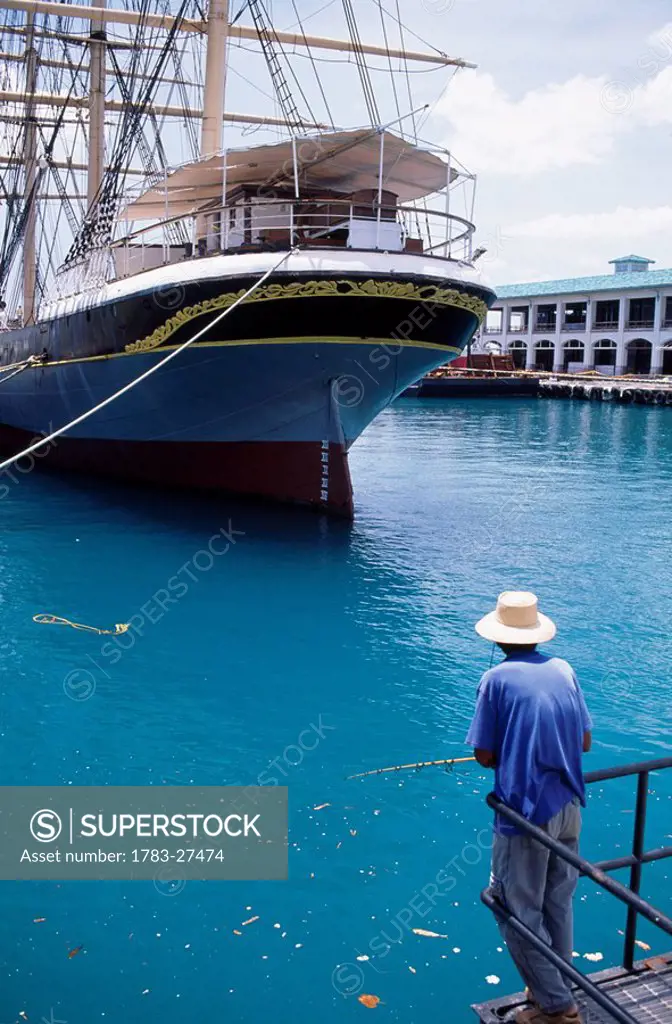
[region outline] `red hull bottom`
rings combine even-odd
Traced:
[[[42,460],[49,467],[106,476],[153,485],[207,491],[217,491],[289,503],[306,504],[333,515],[349,518],[353,516],[352,489],[346,451],[341,444],[322,442],[154,442],[87,439],[60,437],[52,445],[35,455],[36,465]],[[36,439],[26,431],[0,425],[0,449],[7,454],[17,453]],[[27,459],[19,463],[19,470],[26,470]],[[6,473],[21,474],[11,467]]]

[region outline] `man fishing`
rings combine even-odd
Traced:
[[[495,609],[476,623],[477,634],[499,645],[506,659],[483,675],[479,686],[475,713],[467,737],[480,765],[495,769],[495,793],[503,802],[573,851],[577,852],[585,794],[581,753],[590,750],[592,722],[574,672],[566,661],[540,653],[536,646],[555,637],[556,625],[538,611],[536,595],[528,592],[505,592],[500,595]],[[577,870],[537,841],[525,835],[500,815],[496,816],[490,888],[497,900],[562,957],[570,961],[573,947],[572,901],[578,878]],[[517,934],[502,920],[498,923],[515,964],[526,985],[531,1007],[516,1014],[517,1024],[578,1024],[581,1019],[567,980],[550,961]]]

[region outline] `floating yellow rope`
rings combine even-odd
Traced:
[[[100,629],[92,626],[76,623],[62,617],[44,613],[33,616],[33,621],[40,624],[55,624],[69,626],[75,629],[85,631],[92,632],[99,635],[119,635],[125,633],[131,627],[128,623],[116,624],[113,630]]]

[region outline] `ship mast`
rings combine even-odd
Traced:
[[[99,191],[104,176],[105,142],[104,121],[105,117],[106,55],[106,37],[104,20],[100,19],[90,21],[89,114],[89,141],[87,191],[87,209],[90,211]],[[98,0],[99,8],[105,8],[108,0]]]
[[[477,65],[458,57],[452,57],[437,50],[432,53],[420,52],[363,43],[356,46],[353,42],[274,30],[273,39],[279,43],[308,48],[313,48],[397,58],[434,64],[438,66],[454,66],[474,69]],[[175,24],[176,18],[166,14],[145,14],[137,11],[115,8],[103,10],[100,5],[90,6],[76,2],[66,4],[68,17],[102,17],[105,22],[135,25],[143,23],[148,26],[168,30]],[[35,14],[64,15],[64,4],[59,0],[0,0],[0,10],[21,10]],[[258,35],[255,27],[235,24],[229,27],[228,36],[258,42]],[[185,18],[180,23],[180,31],[201,34],[207,26],[203,22]]]
[[[25,60],[26,72],[26,84],[25,131],[23,157],[25,173],[24,199],[27,209],[24,239],[23,268],[23,324],[28,325],[34,323],[37,268],[36,243],[37,211],[36,191],[37,173],[37,128],[34,97],[37,81],[37,52],[35,48],[35,33],[34,14],[27,15]]]
[[[222,128],[224,113],[224,97],[226,80],[227,42],[229,25],[228,20],[229,0],[210,0],[207,22],[207,44],[204,97],[200,152],[202,159],[220,152],[222,140]]]
[[[200,152],[201,160],[222,152],[223,126],[226,122],[284,126],[296,131],[329,127],[306,122],[293,123],[284,109],[282,118],[226,112],[224,107],[228,47],[248,41],[260,43],[258,26],[229,23],[231,0],[210,0],[206,18],[202,13],[201,4],[194,4],[198,17],[184,18],[168,13],[170,5],[161,3],[157,12],[146,11],[147,4],[111,4],[105,0],[0,0],[0,11],[21,11],[26,14],[24,25],[14,23],[2,26],[2,32],[25,34],[24,55],[1,54],[2,60],[24,60],[24,87],[0,89],[0,106],[15,102],[23,106],[24,122],[22,147],[16,154],[0,155],[0,166],[23,165],[23,207],[20,217],[15,217],[8,273],[13,271],[14,250],[18,255],[19,235],[23,243],[23,262],[14,266],[22,273],[23,324],[35,323],[38,279],[38,199],[57,199],[48,192],[37,196],[42,166],[38,158],[39,126],[37,116],[42,106],[89,108],[89,152],[86,166],[77,165],[70,159],[49,162],[52,169],[87,170],[87,208],[90,215],[105,179],[105,111],[127,113],[127,99],[106,98],[108,40],[107,25],[120,25],[191,34],[207,40],[203,104],[177,106],[148,101],[145,112],[156,116],[201,119]],[[447,67],[476,67],[469,62],[429,46],[430,53],[406,49],[403,40],[400,48],[369,44],[353,39],[349,41],[271,29],[271,40],[275,45],[355,54],[358,62],[367,55]],[[42,66],[38,53],[39,39],[44,38],[89,43],[89,81],[88,96],[71,89],[66,95],[37,90]],[[55,31],[42,19],[51,15],[88,22],[88,35],[74,36]],[[46,60],[44,67],[71,68],[70,60]],[[141,173],[134,166],[124,167],[124,173]],[[114,39],[114,45],[130,47],[134,44]],[[188,87],[197,83],[180,81],[172,83]],[[79,188],[75,187],[73,198],[78,198]],[[8,118],[0,111],[0,121]],[[58,127],[65,121],[59,116]],[[20,178],[15,189],[21,190]]]

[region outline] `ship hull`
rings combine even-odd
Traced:
[[[372,419],[414,380],[457,355],[474,332],[489,292],[421,275],[400,280],[389,274],[326,274],[323,269],[280,276],[221,320],[221,314],[255,279],[245,274],[157,283],[140,274],[134,288],[114,290],[39,324],[1,337],[0,350],[4,366],[43,352],[44,364],[0,381],[0,447],[12,453],[78,417],[157,364],[198,331],[206,329],[202,337],[162,369],[53,443],[44,460],[50,466],[161,485],[225,492],[306,504],[340,516],[351,517],[354,505],[346,452]]]

